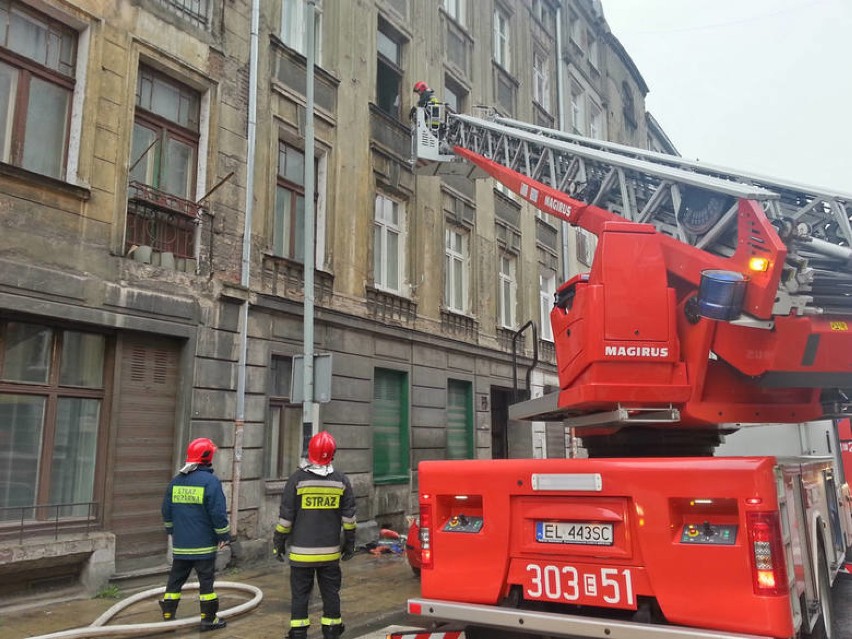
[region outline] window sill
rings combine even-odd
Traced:
[[[43,188],[46,194],[50,193],[66,196],[82,202],[89,201],[92,192],[89,188],[80,186],[55,178],[37,173],[9,164],[0,162],[0,177],[14,180],[31,186],[35,184]],[[40,202],[45,198],[41,195],[41,191],[31,191],[28,196],[37,198]]]

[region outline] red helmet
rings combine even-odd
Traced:
[[[429,90],[429,88],[427,84],[423,81],[420,81],[416,82],[413,88],[414,92],[421,93],[425,91]]]
[[[212,463],[214,455],[217,449],[216,445],[209,438],[197,438],[188,444],[186,456],[186,463],[191,463],[208,464]]]
[[[309,443],[308,450],[308,460],[311,464],[323,466],[329,465],[333,460],[336,450],[336,442],[332,435],[326,431],[321,431],[312,437]]]

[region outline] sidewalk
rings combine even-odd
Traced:
[[[419,585],[403,555],[375,555],[360,553],[348,562],[343,562],[342,615],[346,628],[344,639],[352,639],[392,623],[398,623],[405,618],[405,603],[408,598],[420,595]],[[264,565],[241,570],[229,570],[217,575],[217,580],[245,583],[261,589],[265,596],[258,607],[238,617],[229,619],[227,628],[202,635],[207,639],[282,639],[289,628],[290,597],[289,570],[286,564],[271,561]],[[0,613],[0,635],[5,639],[22,639],[87,626],[118,601],[107,599],[86,599],[46,605],[18,613]],[[149,623],[162,621],[155,597],[132,605],[110,623],[115,624]],[[321,638],[320,626],[321,606],[318,590],[315,586],[310,611],[312,624],[308,639]],[[199,617],[197,591],[188,591],[178,611],[178,619]],[[240,592],[223,590],[219,592],[222,612],[248,600],[250,595]],[[195,639],[202,636],[194,626],[191,630],[172,631],[158,636],[176,639]],[[160,587],[165,583],[151,583],[150,588]]]

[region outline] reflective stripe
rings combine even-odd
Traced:
[[[181,594],[180,592],[176,593],[170,593],[166,592],[165,594],[164,592],[164,600],[180,600],[181,598]]]
[[[173,523],[171,522],[164,522],[164,526],[168,529],[173,528]]]
[[[320,546],[308,546],[290,545],[290,551],[301,554],[325,554],[337,552],[341,549],[338,545]]]
[[[209,601],[214,600],[218,598],[216,593],[210,593],[206,594],[199,594],[199,600],[202,601]]]
[[[288,529],[292,528],[293,523],[291,520],[287,520],[282,518],[279,518],[277,525],[281,527],[281,528]]]
[[[321,617],[321,624],[327,626],[338,625],[342,625],[342,618],[333,618]]]
[[[344,521],[343,525],[343,529],[346,530],[356,530],[357,526],[358,525],[354,522],[349,523]]]
[[[297,488],[297,494],[304,494],[308,493],[313,494],[329,494],[342,495],[344,491],[342,484],[340,487],[324,486],[312,486],[314,485],[305,486],[300,484]]]
[[[342,491],[345,487],[344,482],[322,479],[308,479],[297,482],[297,491],[304,487],[310,486],[321,487],[338,487]]]
[[[217,533],[215,534],[221,535],[225,533],[229,533],[230,531],[230,526],[228,525],[222,528],[217,528],[213,530]]]
[[[304,619],[291,619],[290,624],[290,628],[297,628],[306,627],[310,626],[310,618]]]
[[[173,554],[195,555],[199,555],[211,553],[216,552],[217,548],[215,545],[210,547],[200,548],[173,548]]]
[[[289,559],[293,561],[309,563],[329,561],[334,561],[340,559],[341,554],[338,550],[338,552],[326,554],[299,554],[290,552]]]
[[[284,526],[280,523],[278,524],[277,524],[275,528],[276,532],[282,533],[284,534],[288,534],[292,531],[292,527],[290,526]]]

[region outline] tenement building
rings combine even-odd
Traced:
[[[609,31],[598,0],[0,0],[0,601],[45,585],[99,588],[109,581],[165,568],[167,540],[160,517],[161,496],[193,437],[210,437],[219,445],[214,469],[223,480],[242,561],[266,555],[284,481],[300,460],[304,423],[331,431],[339,445],[335,462],[354,482],[363,531],[377,525],[398,528],[417,511],[417,463],[430,458],[560,457],[575,454],[575,444],[563,424],[510,422],[507,407],[524,393],[541,394],[558,384],[548,314],[557,285],[591,263],[595,238],[542,215],[490,180],[417,176],[412,172],[410,111],[415,81],[426,81],[455,112],[488,105],[500,114],[577,134],[673,152],[674,148],[643,107],[648,88],[624,48]],[[305,274],[312,275],[310,335],[330,381],[308,412],[291,392],[305,348]],[[308,40],[314,40],[314,92],[307,90]],[[540,361],[526,389],[525,375],[536,351]],[[305,222],[305,206],[314,211],[313,237]],[[305,144],[308,112],[313,112],[311,144]]]

